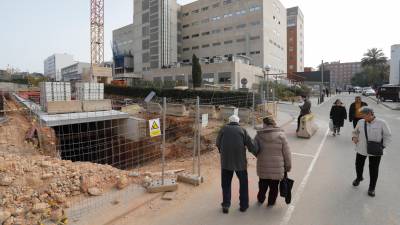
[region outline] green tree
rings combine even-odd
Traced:
[[[192,72],[193,88],[196,88],[201,87],[202,81],[202,71],[201,66],[199,62],[199,58],[194,54],[193,53],[192,64]]]
[[[373,48],[372,49],[368,49],[367,53],[364,54],[364,56],[361,61],[363,67],[373,66],[372,67],[382,66],[386,64],[387,64],[387,57],[386,57],[381,49]]]

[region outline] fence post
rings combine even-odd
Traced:
[[[199,122],[201,121],[198,121],[197,125],[198,129],[197,139],[197,151],[198,157],[197,161],[198,171],[197,170],[199,178],[200,176],[201,171],[200,168],[201,145],[201,129],[202,129]],[[199,96],[197,96],[196,107],[196,112],[198,120],[199,120],[200,116],[200,100]]]
[[[165,157],[166,139],[166,109],[167,111],[166,97],[164,97],[163,100],[163,109],[162,114],[163,124],[162,141],[162,185],[164,185],[165,167]]]
[[[196,105],[195,110],[194,117],[195,115],[194,125],[193,148],[192,156],[193,158],[192,170],[192,174],[195,174],[196,164],[195,166],[196,157],[197,139],[198,119],[199,121],[198,113],[197,102]]]

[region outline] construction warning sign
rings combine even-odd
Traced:
[[[150,136],[152,137],[156,137],[161,135],[161,131],[160,120],[159,118],[157,119],[155,119],[149,120],[149,122]]]

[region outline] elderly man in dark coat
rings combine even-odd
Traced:
[[[221,163],[221,183],[223,195],[222,209],[224,213],[228,213],[231,202],[231,184],[234,172],[237,176],[240,184],[240,197],[239,195],[240,203],[240,211],[245,212],[249,206],[248,180],[247,167],[246,147],[254,154],[256,154],[254,144],[251,138],[248,134],[246,130],[239,125],[240,118],[233,114],[229,119],[229,124],[225,125],[220,131],[217,138],[216,144],[220,153]]]

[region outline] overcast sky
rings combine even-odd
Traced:
[[[68,53],[74,55],[75,60],[89,62],[90,55],[89,26],[89,15],[90,11],[89,0],[0,0],[0,69],[5,68],[9,65],[16,67],[24,71],[35,72],[43,72],[43,60],[54,53]],[[317,66],[323,58],[326,61],[358,61],[368,48],[376,47],[383,49],[386,55],[390,58],[390,46],[394,44],[400,44],[400,12],[400,0],[281,0],[286,7],[299,6],[305,15],[305,66]],[[133,0],[105,0],[105,60],[111,60],[112,54],[111,48],[112,30],[128,24],[132,22],[133,6]],[[182,4],[192,2],[192,0],[178,0]]]

